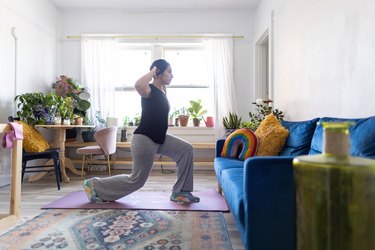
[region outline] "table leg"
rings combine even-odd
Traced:
[[[33,182],[37,181],[42,178],[48,173],[46,172],[41,172],[35,175],[30,176],[28,179],[29,182]]]
[[[56,134],[57,138],[56,139],[56,143],[57,141],[60,148],[60,152],[59,155],[61,164],[61,168],[62,176],[65,182],[69,182],[71,180],[70,179],[67,174],[66,171],[67,168],[73,173],[80,176],[81,174],[81,172],[77,170],[74,166],[73,162],[68,158],[65,155],[65,145],[66,133],[66,129],[65,128],[59,129],[58,129]]]
[[[70,180],[71,179],[67,176],[65,166],[65,140],[66,132],[65,128],[58,128],[55,134],[55,146],[60,148],[59,149],[60,168],[61,170],[62,178],[64,181],[65,182],[69,182]]]
[[[79,171],[75,168],[73,163],[72,160],[66,157],[65,158],[65,168],[67,168],[75,174],[80,176],[81,175],[81,171]],[[85,171],[84,174],[85,176]]]

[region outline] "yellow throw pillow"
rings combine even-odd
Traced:
[[[258,149],[256,155],[259,156],[275,156],[279,154],[283,147],[290,132],[285,128],[284,128],[273,114],[269,114],[271,115],[267,115],[255,132],[258,139],[259,143]]]
[[[36,130],[36,129],[24,122],[20,121],[15,121],[18,123],[23,125],[23,138],[24,136],[23,143],[23,149],[27,152],[42,152],[50,148],[50,146],[47,141],[40,132]]]

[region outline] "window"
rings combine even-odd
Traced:
[[[116,79],[115,98],[115,114],[121,122],[126,115],[132,120],[136,115],[141,113],[140,97],[134,88],[134,84],[137,79],[146,73],[153,61],[159,58],[164,58],[171,64],[174,77],[170,85],[167,89],[167,94],[170,104],[170,109],[171,113],[181,108],[190,106],[189,100],[194,100],[201,99],[204,107],[211,114],[213,114],[213,96],[213,91],[209,84],[205,46],[201,44],[126,44],[120,43],[117,45],[115,79]]]
[[[150,67],[152,48],[151,46],[123,46],[119,45],[116,52],[115,58],[116,62],[115,75],[115,92],[114,101],[115,105],[114,110],[115,116],[121,121],[126,117],[132,118],[141,113],[140,97],[133,87],[136,80],[147,72],[146,70]]]

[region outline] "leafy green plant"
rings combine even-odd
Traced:
[[[88,92],[80,85],[78,81],[64,75],[58,77],[55,83],[52,84],[52,88],[56,90],[55,91],[57,95],[65,98],[66,97],[71,97],[75,102],[75,106],[73,112],[75,114],[85,118],[86,116],[87,110],[91,107],[91,103],[88,100],[90,96]]]
[[[178,116],[189,116],[189,112],[187,108],[183,107],[181,107],[178,111]]]
[[[26,93],[17,95],[13,101],[18,102],[17,107],[19,109],[16,114],[22,120],[31,125],[42,124],[49,123],[47,122],[53,123],[55,115],[60,105],[61,105],[62,99],[54,93],[52,92],[46,95],[40,92],[35,92],[31,93]]]
[[[223,124],[226,129],[236,129],[240,128],[242,120],[242,117],[240,117],[235,113],[230,112],[228,117],[223,117]]]
[[[141,119],[141,115],[138,113],[134,116],[133,120],[134,118],[134,125],[137,126],[140,124]]]
[[[129,127],[129,124],[130,118],[127,116],[126,115],[123,119],[123,126],[125,129],[128,125]]]
[[[251,103],[256,106],[255,107],[255,112],[249,112],[249,114],[250,120],[246,122],[242,123],[242,127],[247,128],[248,128],[253,131],[255,131],[259,126],[266,116],[272,113],[279,121],[283,121],[284,116],[284,112],[278,109],[273,109],[273,107],[268,105],[268,103],[272,100],[264,101],[261,99],[257,99],[256,102]]]
[[[207,113],[207,110],[203,110],[203,105],[202,107],[201,101],[199,98],[197,101],[191,100],[189,101],[191,106],[188,109],[190,115],[193,119],[197,119],[201,120],[201,117]]]
[[[244,121],[243,123],[242,121],[241,128],[246,128],[253,131],[254,133],[258,127],[259,127],[260,123],[261,122],[255,121]]]
[[[62,120],[67,119],[68,119],[72,120],[74,115],[74,110],[76,106],[76,101],[71,97],[67,96],[64,98],[61,99],[63,100],[58,109],[59,114],[60,113]]]

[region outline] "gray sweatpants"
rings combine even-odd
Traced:
[[[139,134],[134,134],[131,143],[131,153],[133,161],[132,169],[132,173],[129,175],[124,174],[101,178],[97,177],[93,178],[94,189],[100,198],[107,201],[113,201],[121,198],[143,187],[151,172],[155,155],[158,154],[164,155],[169,157],[176,162],[177,172],[177,180],[173,187],[172,191],[178,193],[182,191],[193,191],[193,148],[191,144],[186,141],[167,133],[165,141],[163,144],[156,144],[149,137]]]

